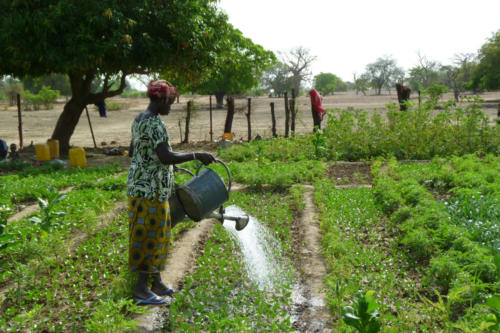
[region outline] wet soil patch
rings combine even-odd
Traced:
[[[369,163],[359,162],[337,162],[337,163],[330,165],[327,171],[327,176],[335,181],[339,185],[366,185],[371,184],[373,179],[371,173],[371,166]]]
[[[326,274],[326,269],[324,260],[321,254],[321,236],[319,223],[313,201],[313,188],[307,185],[304,195],[304,208],[299,212],[294,213],[294,222],[292,226],[292,238],[293,260],[298,283],[293,287],[292,294],[292,306],[291,317],[294,328],[299,332],[331,332],[333,329],[333,323],[326,302],[326,295],[324,291],[323,280]]]

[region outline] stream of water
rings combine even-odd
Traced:
[[[312,295],[310,286],[299,283],[292,277],[293,273],[292,265],[285,259],[281,249],[280,241],[274,237],[270,231],[255,218],[250,216],[248,225],[241,231],[235,230],[235,221],[225,220],[223,224],[224,228],[235,237],[241,250],[249,278],[257,285],[260,290],[272,293],[281,293],[285,289],[291,288],[291,307],[288,309],[291,322],[298,332],[310,332],[308,331],[321,332],[326,331],[326,322],[314,317],[317,310],[324,307],[323,301],[317,298]],[[242,209],[233,205],[226,208],[226,214],[236,216],[240,216],[246,214]],[[293,284],[287,284],[293,280]]]
[[[249,277],[261,290],[272,291],[286,280],[290,273],[283,262],[280,243],[270,232],[267,228],[260,223],[256,218],[250,216],[248,224],[242,231],[236,231],[234,221],[225,220],[223,225],[225,229],[235,237],[241,250]],[[226,214],[235,216],[247,214],[242,209],[233,205],[225,208]]]

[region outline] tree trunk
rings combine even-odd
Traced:
[[[52,135],[51,139],[59,141],[60,150],[62,154],[66,155],[69,150],[69,145],[70,139],[79,121],[81,115],[86,105],[84,102],[78,101],[72,97],[69,101],[64,107],[63,111],[59,117]]]
[[[252,139],[251,126],[251,98],[248,98],[248,111],[246,114],[248,125],[248,141],[249,143]]]
[[[106,79],[101,92],[95,93],[91,93],[91,85],[96,73],[95,71],[90,71],[86,72],[73,72],[68,74],[70,80],[72,95],[71,99],[65,104],[63,111],[59,117],[52,135],[50,139],[58,140],[61,154],[66,155],[69,150],[69,145],[70,139],[79,121],[81,115],[87,104],[94,104],[107,98],[121,94],[126,86],[126,77],[127,73],[123,72],[120,81],[120,86],[114,90],[110,90],[111,86]]]
[[[270,105],[271,109],[272,125],[272,133],[273,137],[277,137],[276,128],[276,121],[274,107],[274,102],[271,102]]]
[[[224,105],[223,106],[224,98],[225,93],[223,92],[217,92],[219,93],[215,93],[216,101],[216,108],[219,109],[223,109]]]
[[[189,130],[191,115],[192,101],[188,101],[187,105],[187,109],[185,127],[185,136],[183,142],[184,143],[188,143],[189,137]]]
[[[289,128],[290,112],[288,100],[288,96],[287,92],[284,92],[285,108],[285,137],[288,138],[289,134]]]
[[[225,133],[231,133],[232,125],[234,114],[235,109],[234,108],[234,98],[230,96],[227,99],[227,109],[228,109],[225,123],[224,132]]]

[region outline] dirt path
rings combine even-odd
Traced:
[[[214,226],[215,220],[209,219],[204,219],[193,228],[183,234],[180,239],[176,240],[168,255],[166,265],[167,269],[161,273],[162,279],[166,285],[178,291],[182,286],[184,281],[184,277],[190,274],[194,268],[195,261],[199,254],[205,241],[210,234]],[[137,321],[137,332],[160,332],[164,325],[165,321],[168,317],[168,306],[151,306],[147,308],[151,313],[135,315],[133,319]]]
[[[312,186],[308,186],[304,194],[304,201],[305,207],[297,221],[297,227],[294,231],[298,234],[295,239],[298,250],[297,256],[294,261],[296,266],[296,273],[299,279],[299,284],[292,294],[294,303],[295,313],[291,315],[294,322],[294,326],[298,332],[331,332],[333,328],[332,321],[326,302],[326,295],[323,290],[323,280],[326,274],[326,269],[324,261],[321,254],[321,237],[319,221],[317,220],[315,207],[313,201],[313,195]]]

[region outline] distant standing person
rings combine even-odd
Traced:
[[[311,100],[312,110],[312,114],[314,126],[314,131],[317,129],[321,129],[321,122],[326,111],[322,106],[322,97],[318,91],[314,89],[310,89],[309,93]]]
[[[7,157],[8,152],[8,148],[7,143],[3,140],[0,139],[0,160],[1,160]]]
[[[107,117],[106,112],[106,105],[104,99],[95,104],[98,108],[100,116],[101,117]]]

